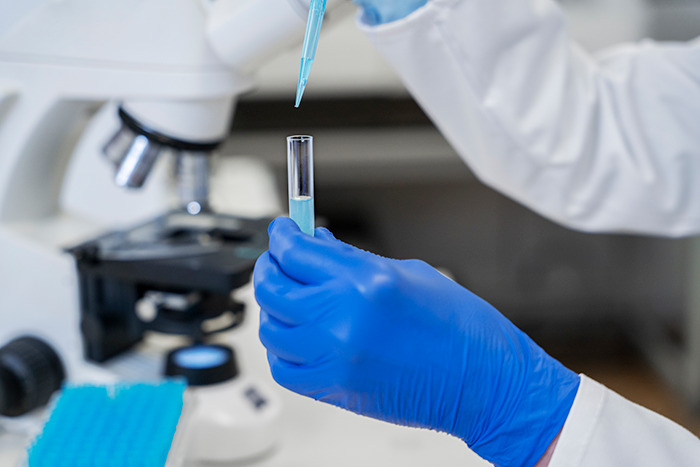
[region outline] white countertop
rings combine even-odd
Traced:
[[[250,375],[261,381],[279,396],[282,403],[281,426],[281,436],[275,449],[264,457],[235,465],[255,467],[325,467],[378,466],[426,467],[438,465],[442,467],[474,467],[490,465],[471,452],[463,442],[447,435],[430,431],[396,426],[354,414],[292,393],[274,383],[268,369],[264,349],[257,339],[258,307],[254,300],[252,286],[247,286],[238,293],[238,298],[246,303],[248,312],[245,324],[232,333],[231,339],[238,356],[242,373]],[[28,437],[0,430],[0,467],[15,467],[20,461]],[[11,428],[25,428],[15,422]],[[31,426],[31,420],[26,420],[22,425]],[[5,419],[0,419],[1,426]]]

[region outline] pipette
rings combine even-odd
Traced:
[[[301,63],[296,98],[295,107],[299,107],[306,85],[314,59],[318,43],[319,36],[326,6],[326,0],[311,0],[304,41],[302,50]]]

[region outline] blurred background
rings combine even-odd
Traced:
[[[461,160],[354,23],[356,7],[351,0],[333,0],[324,29],[301,109],[294,109],[301,48],[294,46],[269,63],[264,57],[301,38],[305,13],[297,0],[123,0],[114,3],[83,0],[0,1],[0,103],[0,314],[0,465],[17,465],[26,445],[43,426],[46,402],[69,391],[56,391],[64,380],[108,389],[118,382],[162,381],[165,376],[186,376],[189,386],[179,385],[176,401],[185,393],[193,408],[178,430],[187,430],[179,449],[166,436],[163,450],[200,466],[222,461],[274,467],[294,465],[478,465],[482,463],[459,439],[374,421],[290,393],[272,381],[266,356],[258,336],[258,308],[249,279],[257,257],[267,248],[267,219],[287,209],[286,135],[309,134],[315,136],[316,219],[344,241],[388,257],[423,259],[488,301],[568,367],[591,376],[619,393],[700,433],[700,238],[671,239],[613,234],[588,234],[559,227],[482,184]],[[700,35],[700,0],[560,0],[572,34],[583,48],[597,55],[619,44],[648,39],[685,42]],[[85,409],[80,396],[64,416],[89,426],[110,421],[115,440],[131,433],[100,412]],[[115,445],[120,452],[142,458],[141,451],[98,441],[97,450]],[[55,453],[65,459],[67,444],[54,437]],[[259,60],[266,63],[254,80],[246,74]],[[78,442],[75,453],[84,459],[86,443]],[[134,426],[141,429],[143,414],[135,410]],[[221,157],[210,165],[212,150]]]
[[[292,108],[298,70],[298,50],[292,50],[265,66],[259,76],[259,86],[239,102],[231,135],[223,154],[260,156],[273,168],[279,180],[281,205],[286,204],[286,172],[284,137],[297,132],[316,136],[316,210],[321,223],[330,228],[340,239],[383,255],[399,258],[420,258],[452,275],[458,282],[489,301],[563,363],[598,380],[632,400],[668,416],[700,435],[700,419],[692,409],[700,407],[700,300],[696,297],[700,282],[697,240],[580,233],[554,225],[480,183],[413,101],[397,77],[356,28],[352,14],[325,29],[301,109]],[[595,54],[617,44],[648,38],[685,41],[700,35],[700,0],[561,0],[574,36],[583,47]]]

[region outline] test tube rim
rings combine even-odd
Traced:
[[[305,135],[300,134],[296,135],[292,135],[286,137],[288,142],[297,141],[313,141],[313,136],[311,135]]]

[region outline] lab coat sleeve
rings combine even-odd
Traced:
[[[630,232],[678,236],[700,232],[700,41],[677,43],[643,43],[618,47],[595,59],[570,40],[561,10],[552,0],[434,0],[402,20],[372,28],[357,21],[373,43],[397,71],[411,93],[480,180],[556,222],[579,230]]]
[[[581,384],[570,413],[566,421],[548,467],[565,467],[670,466],[687,467],[700,465],[700,440],[683,428],[671,421],[653,412],[633,403],[585,376],[581,374]]]

